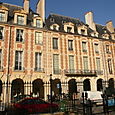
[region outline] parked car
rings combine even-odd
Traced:
[[[59,110],[59,106],[56,104],[52,103],[52,104],[45,101],[37,97],[27,97],[29,98],[25,98],[17,102],[12,105],[12,109],[13,110],[9,109],[10,113],[11,111],[14,112],[14,110],[16,115],[20,113],[20,112],[23,113],[29,114],[42,113],[48,113],[52,111],[53,112],[57,112]]]

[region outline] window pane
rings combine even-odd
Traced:
[[[3,22],[5,21],[5,13],[0,12],[0,21]]]
[[[16,41],[22,42],[23,40],[23,30],[17,29],[16,34]]]
[[[53,57],[53,68],[54,74],[59,74],[59,55],[58,54],[54,54]]]
[[[82,42],[82,48],[83,52],[87,52],[86,42]]]
[[[17,16],[17,23],[20,25],[24,25],[24,16]]]
[[[35,70],[37,71],[41,71],[41,58],[42,54],[37,52],[36,54],[35,52]]]
[[[0,27],[0,39],[3,39],[3,27]]]
[[[88,68],[88,57],[83,57],[84,70],[86,70],[87,72]]]
[[[69,72],[72,72],[73,74],[74,70],[74,56],[69,56]]]
[[[73,50],[73,40],[68,40],[68,50]]]
[[[38,44],[42,44],[43,40],[43,37],[41,32],[36,32],[35,35],[35,43]]]
[[[96,58],[96,60],[97,70],[100,71],[101,70],[100,59],[101,58]]]
[[[39,19],[37,19],[36,22],[36,27],[37,27],[41,28],[42,26],[42,21]]]
[[[15,56],[15,70],[22,70],[22,51],[16,51]]]
[[[95,52],[95,53],[99,53],[99,51],[98,44],[94,44]]]
[[[53,38],[53,49],[58,49],[58,38]]]
[[[112,64],[111,59],[108,59],[108,66],[109,74],[112,74]]]

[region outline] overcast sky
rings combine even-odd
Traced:
[[[105,25],[107,21],[112,20],[115,28],[115,0],[46,0],[46,17],[51,13],[59,14],[72,17],[77,18],[78,18],[82,21],[84,21],[84,14],[89,11],[92,11],[94,14],[94,21],[99,24]],[[18,5],[23,6],[23,0],[0,0],[2,2]],[[35,12],[36,4],[38,0],[30,0],[30,6]]]

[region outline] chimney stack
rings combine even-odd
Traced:
[[[87,12],[85,15],[85,20],[86,24],[88,24],[91,29],[95,31],[96,31],[95,22],[94,24],[93,18],[93,14],[90,10],[90,12]]]
[[[40,14],[41,18],[42,17],[44,23],[45,19],[45,0],[39,0],[36,7],[36,13]]]
[[[108,21],[106,24],[107,29],[112,33],[114,33],[114,27],[112,21]]]
[[[23,7],[25,12],[28,13],[29,13],[29,4],[30,0],[24,0],[23,3]]]

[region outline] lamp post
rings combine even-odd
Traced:
[[[50,93],[51,105],[52,103],[52,74],[50,74]]]

